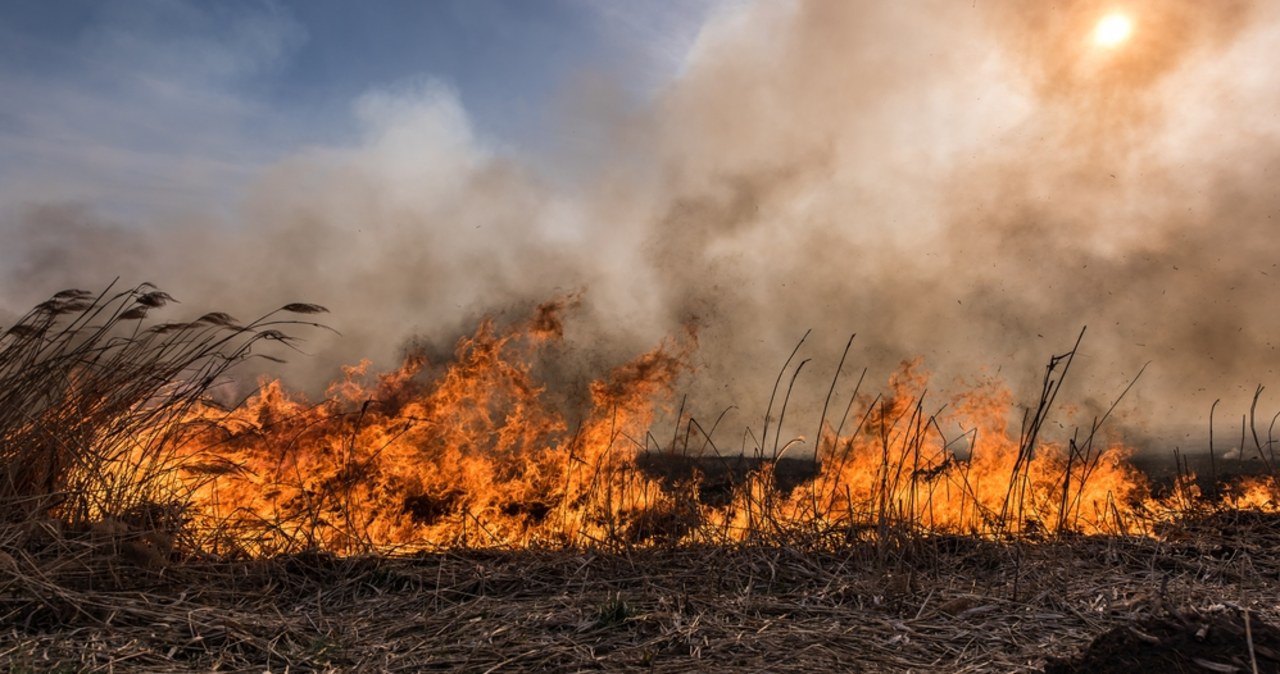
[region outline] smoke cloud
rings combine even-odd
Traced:
[[[1213,399],[1243,412],[1255,387],[1276,378],[1280,248],[1274,234],[1280,207],[1280,76],[1270,56],[1280,36],[1280,9],[1250,1],[1136,0],[1125,5],[1134,23],[1133,40],[1110,51],[1091,43],[1091,29],[1112,4],[1087,0],[1059,4],[979,0],[975,3],[754,3],[721,13],[705,26],[678,79],[645,102],[599,75],[585,75],[559,103],[551,153],[532,159],[478,136],[451,90],[433,81],[369,93],[354,105],[362,133],[351,143],[304,150],[264,171],[241,207],[143,230],[101,217],[90,204],[44,203],[6,211],[5,307],[25,306],[66,285],[96,287],[114,276],[154,281],[182,299],[247,315],[292,300],[326,304],[342,337],[313,336],[311,360],[294,358],[285,376],[310,388],[361,357],[389,367],[409,337],[446,345],[482,314],[518,311],[554,296],[583,290],[581,308],[567,335],[596,362],[635,353],[692,323],[699,329],[698,371],[689,383],[690,398],[708,414],[735,403],[754,425],[784,358],[808,328],[809,377],[797,405],[818,405],[849,333],[858,333],[849,362],[880,382],[905,358],[922,357],[943,391],[958,378],[1000,374],[1023,400],[1035,396],[1047,357],[1069,349],[1083,325],[1089,327],[1070,389],[1089,422],[1149,361],[1150,367],[1124,409],[1126,422],[1164,439],[1204,425]]]

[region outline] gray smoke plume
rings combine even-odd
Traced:
[[[1280,248],[1273,233],[1280,207],[1280,77],[1271,55],[1280,38],[1280,5],[1245,1],[1148,0],[1125,3],[1135,28],[1131,41],[1109,50],[1092,43],[1092,28],[1112,5],[1102,2],[814,2],[759,2],[725,12],[707,24],[680,77],[651,101],[639,103],[597,75],[566,95],[550,146],[566,149],[534,160],[489,146],[474,134],[455,98],[434,84],[368,95],[357,108],[366,133],[350,146],[309,149],[269,169],[235,212],[145,229],[102,220],[89,204],[44,204],[6,211],[6,307],[26,306],[67,285],[96,286],[115,276],[155,282],[188,302],[245,315],[292,300],[325,303],[342,338],[318,336],[285,372],[289,380],[314,390],[342,364],[370,357],[379,368],[393,365],[407,338],[447,345],[481,314],[518,310],[557,295],[585,291],[567,337],[585,351],[585,370],[638,352],[693,323],[699,329],[698,371],[686,385],[696,410],[707,416],[732,403],[744,410],[736,423],[758,425],[778,368],[806,329],[815,330],[803,354],[811,358],[796,401],[807,435],[847,336],[858,334],[840,390],[845,396],[862,366],[879,383],[905,358],[920,357],[935,374],[939,405],[958,378],[999,374],[1030,403],[1049,355],[1069,349],[1083,325],[1089,327],[1070,390],[1087,425],[1148,361],[1150,368],[1122,410],[1125,424],[1164,440],[1204,426],[1213,399],[1239,414],[1256,386],[1276,378]]]

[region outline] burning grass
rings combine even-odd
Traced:
[[[952,401],[947,423],[965,429],[962,440],[944,437],[942,420],[923,406],[926,376],[916,363],[905,364],[881,396],[827,394],[812,478],[783,486],[773,468],[793,443],[781,433],[792,390],[779,385],[752,449],[762,462],[718,497],[709,499],[705,473],[668,480],[641,466],[645,451],[717,455],[716,423],[704,424],[671,403],[696,341],[672,340],[592,381],[581,397],[552,395],[542,367],[562,335],[563,302],[543,304],[528,321],[504,327],[487,320],[442,363],[413,352],[398,370],[376,375],[351,367],[318,404],[269,381],[241,405],[219,405],[213,396],[233,366],[294,341],[286,331],[319,325],[292,317],[322,312],[315,304],[291,304],[248,324],[214,312],[189,322],[145,325],[172,297],[146,285],[118,292],[64,291],[34,309],[0,337],[0,623],[13,625],[0,650],[20,671],[58,662],[88,669],[434,668],[565,669],[600,666],[676,671],[698,667],[805,670],[838,663],[849,669],[1024,669],[1129,619],[1192,620],[1178,608],[1235,602],[1274,622],[1276,558],[1276,480],[1268,475],[1202,499],[1186,475],[1169,494],[1154,495],[1123,446],[1102,440],[1102,420],[1059,444],[1040,435],[1076,349],[1050,361],[1041,398],[1016,431],[1007,422],[1012,398],[996,385],[981,386]],[[648,432],[661,419],[679,429],[663,447]],[[75,634],[83,650],[67,650],[66,635]]]

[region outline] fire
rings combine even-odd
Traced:
[[[637,467],[647,431],[670,406],[679,377],[686,370],[692,342],[663,344],[590,385],[579,416],[555,404],[537,370],[541,357],[560,339],[559,304],[544,305],[535,319],[505,331],[489,321],[458,344],[451,362],[440,365],[414,355],[397,370],[369,378],[366,365],[349,368],[321,404],[310,404],[273,381],[236,410],[200,408],[185,442],[190,461],[183,472],[205,548],[233,554],[260,555],[306,547],[342,551],[385,551],[464,546],[523,546],[672,542],[730,542],[771,535],[873,532],[885,526],[982,536],[1049,535],[1060,532],[1144,534],[1190,502],[1184,489],[1166,501],[1152,499],[1144,477],[1127,463],[1129,448],[1102,440],[1031,445],[1007,421],[1015,405],[1009,391],[993,381],[972,388],[949,402],[946,423],[964,429],[964,442],[945,437],[922,401],[928,377],[917,360],[904,363],[882,397],[855,400],[847,429],[840,436],[829,426],[820,441],[817,477],[786,494],[778,490],[767,468],[747,479],[727,505],[716,507],[699,502],[697,483],[665,484]],[[1235,498],[1241,505],[1275,507],[1274,483],[1246,484]]]
[[[1274,480],[1256,477],[1250,477],[1243,480],[1226,495],[1226,500],[1232,507],[1243,509],[1249,508],[1267,510],[1274,510],[1280,506],[1280,484]]]
[[[1107,48],[1114,48],[1128,40],[1132,33],[1133,27],[1132,21],[1129,17],[1122,14],[1116,13],[1104,17],[1096,25],[1093,35],[1095,44],[1100,47]]]
[[[928,376],[918,361],[903,362],[883,395],[850,399],[844,419],[829,422],[818,437],[814,476],[791,490],[781,489],[767,463],[739,485],[728,499],[701,499],[699,478],[668,482],[641,468],[640,453],[655,448],[650,431],[659,423],[708,429],[671,405],[697,343],[693,335],[668,341],[580,387],[556,379],[555,358],[562,357],[564,301],[545,304],[528,320],[506,328],[486,320],[441,363],[414,352],[394,371],[370,375],[368,364],[349,367],[318,404],[272,380],[245,402],[228,410],[184,393],[170,414],[150,392],[136,403],[153,426],[107,436],[92,469],[67,474],[65,484],[117,496],[88,499],[80,514],[50,512],[56,516],[165,528],[183,539],[176,545],[217,555],[251,557],[313,549],[346,553],[407,551],[456,547],[618,546],[775,540],[840,541],[898,531],[1034,538],[1062,533],[1158,535],[1161,525],[1205,503],[1191,476],[1183,476],[1169,496],[1154,498],[1144,477],[1128,463],[1129,448],[1093,433],[1068,439],[1043,438],[1009,422],[1017,407],[1010,392],[993,380],[968,388],[932,412],[925,401]],[[1227,490],[1220,501],[1227,507],[1277,509],[1277,480],[1257,477]],[[181,329],[212,329],[199,321]],[[222,320],[235,335],[247,330]]]
[[[922,395],[927,379],[916,361],[906,362],[890,383],[890,393],[878,400],[864,403],[861,427],[848,437],[825,436],[821,456],[823,470],[813,483],[794,492],[788,504],[790,518],[798,521],[874,525],[906,525],[932,531],[985,535],[1042,534],[1052,532],[1116,533],[1129,530],[1132,524],[1119,518],[1146,495],[1145,480],[1124,461],[1129,450],[1118,444],[1098,449],[1047,444],[1029,448],[1010,430],[1006,415],[1014,406],[1009,391],[992,382],[964,392],[952,401],[949,420],[966,429],[970,447],[962,453],[939,430],[939,422],[924,409]]]
[[[680,347],[668,343],[619,368],[591,386],[584,416],[573,421],[548,401],[546,387],[533,372],[541,350],[559,337],[558,305],[545,305],[533,321],[504,332],[487,320],[473,336],[459,341],[452,362],[438,369],[419,355],[408,358],[401,368],[366,381],[365,366],[349,368],[324,402],[313,406],[273,381],[243,406],[225,413],[208,407],[198,413],[203,436],[190,441],[201,468],[190,472],[200,527],[224,551],[229,540],[245,554],[263,554],[303,546],[342,551],[472,545],[485,546],[555,544],[610,538],[627,527],[633,514],[649,511],[669,500],[656,483],[635,469],[636,438],[641,438],[684,363]]]

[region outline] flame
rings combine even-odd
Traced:
[[[201,461],[189,472],[201,527],[216,542],[233,541],[243,553],[257,555],[303,546],[340,551],[462,545],[530,545],[611,538],[628,525],[628,514],[649,511],[668,499],[656,482],[635,468],[636,438],[642,437],[684,366],[684,347],[666,343],[591,384],[586,414],[574,423],[552,404],[534,371],[540,351],[560,337],[559,305],[543,305],[533,321],[504,332],[487,320],[473,336],[460,340],[451,363],[437,370],[422,356],[412,356],[397,370],[365,382],[367,365],[349,368],[324,402],[314,406],[272,381],[241,407],[227,412],[206,407],[192,423],[205,427],[201,437],[190,441]]]
[[[938,420],[928,415],[921,401],[927,378],[916,361],[906,362],[891,381],[888,395],[864,406],[862,427],[849,437],[825,437],[822,452],[823,470],[812,484],[793,493],[790,503],[793,518],[815,522],[882,524],[907,524],[934,531],[987,535],[1074,531],[1093,533],[1127,531],[1131,526],[1121,518],[1147,495],[1144,477],[1125,462],[1130,450],[1116,443],[1097,450],[1047,443],[1033,448],[1011,431],[1006,416],[1013,407],[1010,391],[991,382],[964,392],[952,401],[949,421],[966,429],[970,443],[963,454],[940,432]]]
[[[993,380],[971,387],[947,403],[945,416],[929,413],[923,399],[929,376],[918,361],[903,362],[883,396],[853,400],[845,423],[822,429],[814,478],[785,493],[766,465],[743,483],[726,505],[712,505],[699,500],[699,479],[667,484],[640,468],[638,458],[655,423],[673,420],[672,400],[681,377],[689,368],[696,338],[671,339],[589,384],[578,397],[557,391],[545,365],[561,344],[563,302],[542,305],[532,319],[507,329],[485,320],[473,335],[459,340],[450,361],[438,363],[416,353],[393,371],[370,376],[367,363],[348,368],[315,405],[276,381],[266,382],[252,398],[229,410],[208,403],[189,413],[165,478],[189,505],[185,512],[194,547],[222,555],[259,556],[311,548],[352,554],[474,546],[565,546],[740,541],[774,535],[858,536],[891,527],[986,536],[1036,536],[1067,532],[1147,535],[1200,500],[1189,477],[1168,497],[1154,498],[1143,475],[1128,463],[1129,449],[1115,441],[1090,438],[1034,442],[1008,419],[1016,407],[1009,391]],[[1260,479],[1239,484],[1226,501],[1231,507],[1277,508],[1277,482]],[[961,428],[960,437],[947,437],[942,428]],[[675,424],[691,420],[677,411]]]
[[[1242,480],[1226,494],[1226,501],[1232,508],[1241,509],[1256,509],[1270,511],[1275,511],[1280,505],[1280,483],[1273,479],[1251,476]]]

